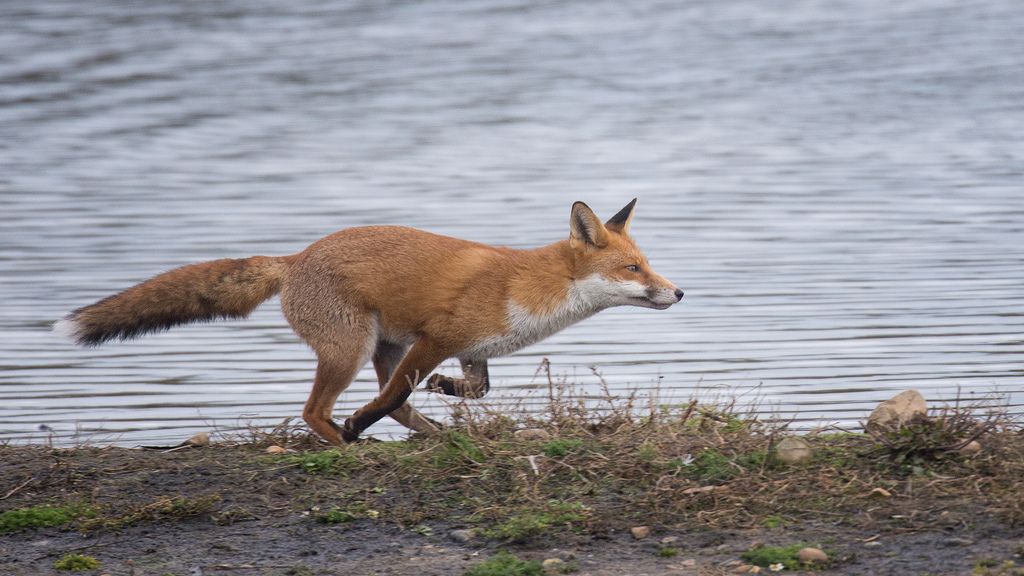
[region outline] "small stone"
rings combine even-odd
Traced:
[[[726,486],[708,485],[710,486],[705,486],[689,488],[682,491],[681,494],[684,495],[710,494],[729,491]]]
[[[871,414],[865,426],[866,431],[870,433],[899,429],[915,419],[927,416],[927,405],[923,396],[916,390],[911,389],[900,393],[893,397],[879,404]]]
[[[275,445],[271,445],[265,449],[265,453],[270,454],[282,454],[288,451],[283,447]]]
[[[958,451],[961,455],[968,456],[972,456],[977,454],[982,451],[982,446],[978,441],[972,441],[960,448]]]
[[[680,539],[676,536],[666,536],[662,538],[661,537],[660,543],[663,545],[667,545],[675,543]]]
[[[807,547],[798,551],[798,559],[803,563],[809,564],[816,563],[826,563],[829,561],[829,557],[821,550],[817,548]]]
[[[970,546],[974,544],[974,541],[970,539],[957,537],[953,537],[945,540],[945,546]]]
[[[879,547],[883,545],[881,542],[876,540],[877,541],[872,541],[864,543],[864,547]]]
[[[805,439],[795,436],[788,436],[779,441],[775,446],[776,456],[779,461],[790,465],[799,464],[807,461],[812,457],[813,452],[809,444]]]
[[[473,540],[476,536],[476,531],[472,529],[459,529],[457,530],[453,530],[449,532],[449,537],[454,540],[460,543],[465,543]]]
[[[697,559],[687,559],[680,562],[679,563],[680,566],[686,568],[692,568],[697,566]]]
[[[893,495],[889,491],[885,489],[880,487],[875,487],[870,493],[869,495],[884,498],[889,498]]]
[[[630,531],[633,537],[638,540],[646,538],[650,535],[650,528],[646,526],[638,526],[630,528]]]
[[[196,447],[204,447],[210,444],[209,434],[205,432],[201,432],[194,435],[184,442],[183,445],[191,446]]]
[[[733,573],[738,573],[742,574],[747,573],[760,573],[760,567],[748,564],[740,563],[733,569]]]
[[[542,569],[547,574],[558,574],[563,573],[563,570],[565,563],[561,558],[548,558],[542,561]]]
[[[551,439],[550,433],[543,429],[539,428],[528,428],[515,431],[513,435],[518,440],[526,442],[536,441],[537,442],[545,442]]]

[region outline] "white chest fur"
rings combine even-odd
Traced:
[[[612,281],[596,274],[572,283],[563,302],[547,314],[533,314],[512,299],[507,303],[507,317],[508,329],[505,333],[485,339],[460,353],[459,357],[465,359],[485,359],[506,355],[543,339],[606,308],[622,303],[623,296],[627,291],[631,294],[636,292],[636,286],[622,286],[627,283]]]

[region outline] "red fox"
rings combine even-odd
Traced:
[[[441,426],[406,403],[413,389],[445,359],[458,358],[463,369],[462,379],[436,374],[427,379],[427,389],[454,396],[481,397],[489,388],[487,359],[512,353],[606,308],[623,304],[664,310],[682,299],[684,292],[653,270],[628,233],[636,198],[604,224],[583,201],[572,204],[569,238],[541,248],[522,250],[491,246],[397,226],[375,226],[346,229],[323,238],[291,256],[214,260],[174,269],[71,313],[54,326],[81,345],[96,346],[113,339],[127,339],[186,323],[245,317],[261,303],[279,292],[284,315],[295,332],[315,351],[318,361],[313,387],[302,416],[314,432],[330,443],[351,442],[386,414],[414,431],[435,432]],[[338,426],[332,419],[333,404],[370,358],[379,381],[380,394]]]

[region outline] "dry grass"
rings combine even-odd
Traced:
[[[221,523],[288,512],[327,517],[380,520],[411,528],[430,522],[476,527],[485,536],[514,543],[544,539],[554,533],[596,535],[641,524],[655,528],[773,528],[809,521],[835,521],[878,532],[960,527],[984,518],[1007,525],[1024,525],[1024,429],[997,411],[984,411],[973,406],[945,408],[902,432],[877,435],[820,432],[804,435],[814,451],[812,459],[795,467],[779,463],[773,452],[774,444],[790,433],[785,422],[760,420],[729,405],[709,406],[690,401],[666,405],[651,394],[585,396],[543,368],[548,383],[546,411],[498,409],[478,401],[451,404],[453,425],[438,435],[391,442],[366,441],[338,448],[329,447],[289,420],[270,430],[248,430],[209,448],[184,448],[160,452],[86,448],[59,450],[42,447],[4,447],[0,461],[11,470],[7,485],[1,486],[5,507],[20,514],[34,506],[81,503],[96,507],[98,516],[74,521],[84,530],[115,530],[134,524],[199,518]],[[984,446],[980,453],[967,457],[956,450],[974,438]],[[286,447],[290,452],[271,456],[262,450],[271,445]],[[532,439],[523,438],[524,429],[533,429]]]
[[[776,461],[771,447],[788,432],[786,423],[735,415],[731,406],[708,407],[689,402],[667,406],[636,394],[616,397],[606,391],[602,398],[585,397],[563,382],[556,381],[544,370],[549,382],[546,413],[498,409],[479,402],[452,404],[454,425],[437,436],[398,442],[366,442],[324,452],[308,452],[284,458],[317,473],[343,475],[364,488],[344,498],[362,498],[367,508],[386,510],[399,524],[414,525],[433,518],[459,518],[505,540],[522,541],[556,530],[597,533],[638,523],[658,526],[757,527],[790,523],[805,519],[834,519],[882,529],[913,530],[966,522],[975,514],[990,514],[1009,524],[1024,524],[1024,436],[1020,426],[997,412],[979,415],[972,407],[947,408],[909,433],[881,437],[852,433],[806,435],[815,452],[810,462],[794,467]],[[311,441],[293,427],[285,426],[254,439],[256,446],[310,447]],[[972,440],[979,440],[985,448],[976,456],[961,456],[956,450]],[[526,428],[543,430],[547,439],[521,440],[515,433]]]

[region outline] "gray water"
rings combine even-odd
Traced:
[[[656,389],[662,401],[737,397],[765,415],[853,427],[877,401],[914,386],[931,401],[988,399],[1024,413],[1024,18],[1017,0],[947,0],[565,2],[146,2],[13,0],[0,7],[0,441],[42,441],[52,432],[56,442],[154,443],[180,439],[200,430],[276,422],[299,414],[314,372],[314,356],[288,329],[274,299],[245,321],[190,327],[93,350],[79,350],[49,331],[50,324],[70,310],[181,264],[223,257],[293,253],[333,230],[364,224],[403,224],[488,243],[530,248],[566,237],[570,202],[583,199],[605,217],[639,196],[633,232],[655,268],[687,291],[683,303],[667,311],[609,310],[512,356],[492,361],[493,402],[540,403],[547,393],[537,363],[548,356],[556,373],[596,393],[595,365],[615,394]],[[367,368],[336,408],[342,416],[372,398],[377,384]],[[442,401],[420,392],[414,403],[434,415],[446,413]],[[399,429],[384,421],[372,431],[394,435]]]

